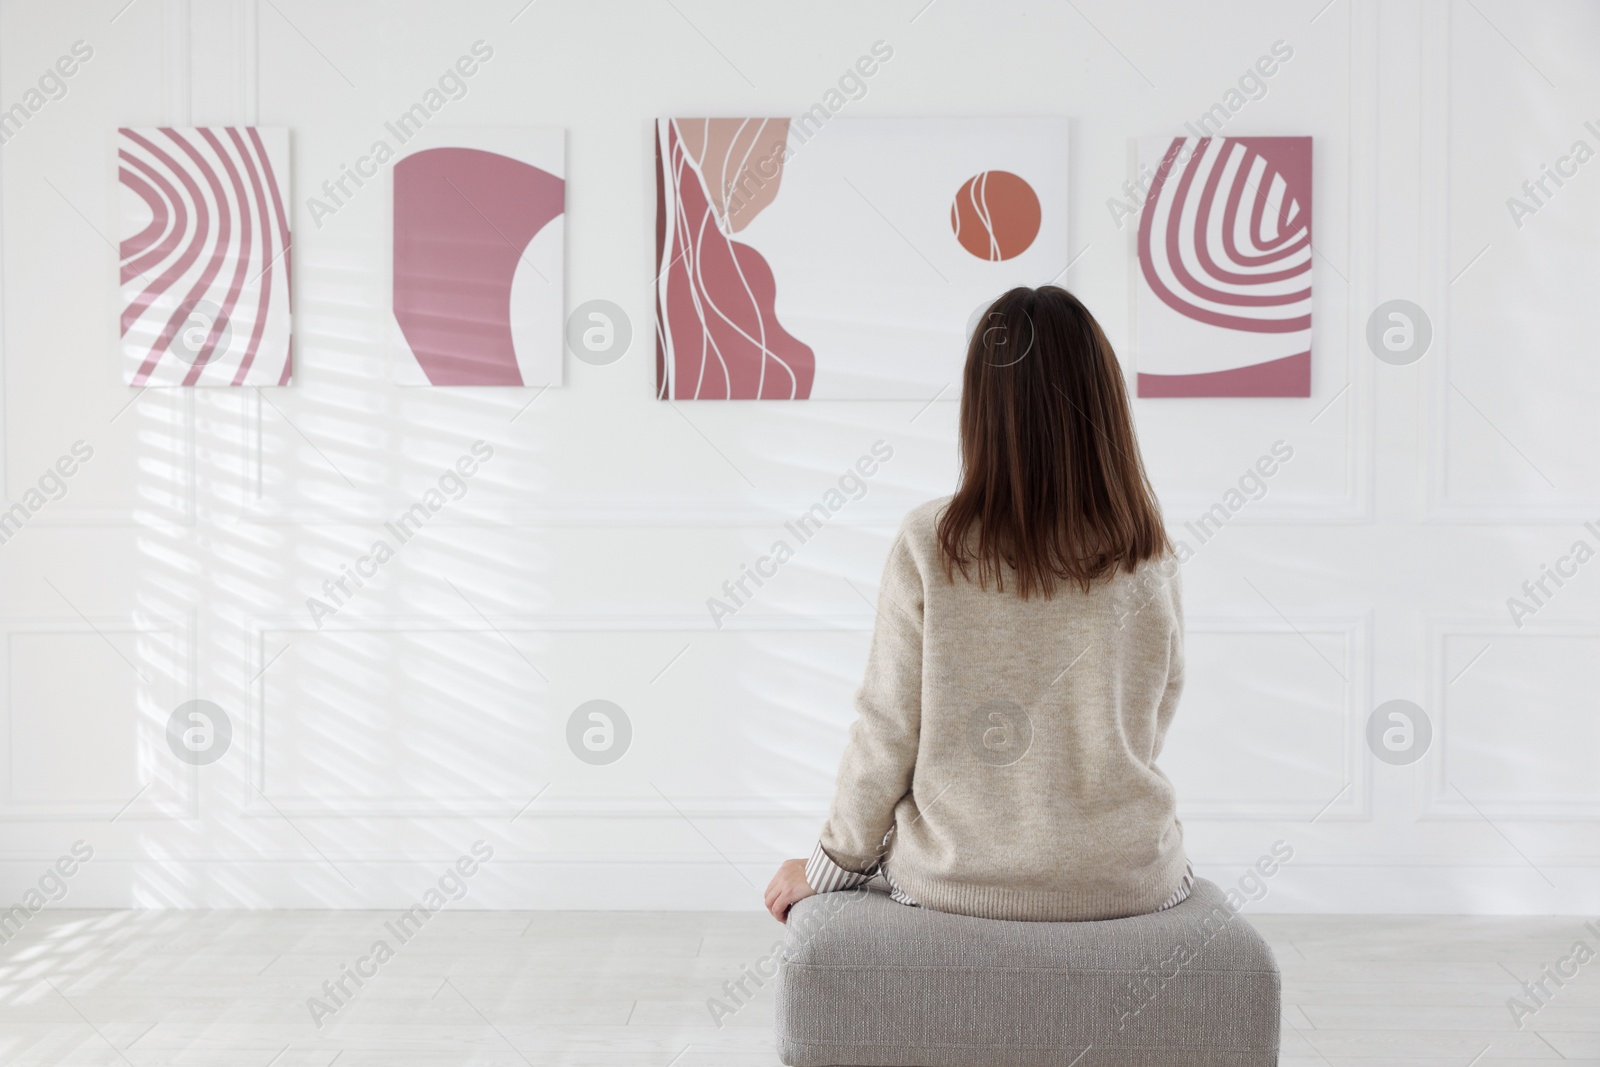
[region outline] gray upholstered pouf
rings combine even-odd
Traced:
[[[1167,911],[1116,920],[1084,922],[1024,922],[981,919],[903,906],[874,891],[823,894],[802,900],[791,911],[776,1000],[777,1044],[783,1063],[799,1067],[1258,1067],[1278,1063],[1281,979],[1271,950],[1247,921],[1230,910],[1219,887],[1200,878],[1188,899]]]

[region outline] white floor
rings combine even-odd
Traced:
[[[0,951],[0,1064],[246,1067],[408,1067],[556,1067],[774,1066],[770,985],[718,1028],[706,1006],[726,981],[767,953],[782,929],[764,914],[443,911],[405,945],[384,927],[392,912],[112,912],[42,911]],[[1284,1066],[1413,1067],[1524,1064],[1600,1065],[1600,958],[1586,965],[1518,1031],[1505,1005],[1526,979],[1569,953],[1577,940],[1600,943],[1576,918],[1254,917],[1276,951],[1285,976]],[[382,938],[396,954],[318,1029],[306,1002]]]

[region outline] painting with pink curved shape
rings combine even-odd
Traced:
[[[1183,137],[1139,142],[1140,173],[1149,179],[1138,220],[1135,344],[1138,365],[1137,390],[1140,397],[1309,397],[1311,390],[1312,236],[1312,139],[1308,137]]]
[[[393,165],[393,312],[403,351],[397,376],[401,384],[448,386],[544,386],[561,384],[562,361],[564,142],[562,130],[422,130]]]
[[[820,108],[799,117],[658,119],[656,134],[656,386],[658,398],[674,400],[928,399],[957,396],[972,313],[1009,287],[1059,279],[1067,265],[1067,123],[1052,119],[836,119]]]
[[[289,130],[257,127],[120,128],[117,135],[118,217],[121,311],[119,327],[125,383],[134,386],[272,386],[289,384],[292,369]]]

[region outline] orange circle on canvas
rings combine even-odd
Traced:
[[[1037,236],[1041,219],[1041,209],[1038,197],[1026,181],[1014,173],[997,170],[977,174],[964,183],[956,195],[951,208],[951,226],[962,247],[981,260],[998,261],[1013,258],[1027,249]]]

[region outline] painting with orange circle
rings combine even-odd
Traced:
[[[972,316],[1008,288],[1068,282],[1068,122],[1052,118],[860,118],[819,107],[795,116],[664,118],[656,128],[656,396],[666,400],[907,399],[958,397]]]

